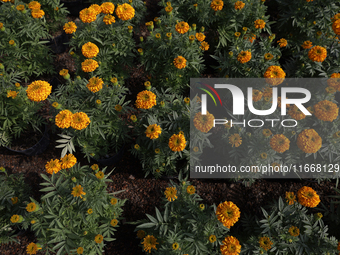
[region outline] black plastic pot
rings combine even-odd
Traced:
[[[70,15],[75,16],[79,16],[79,12],[85,8],[87,8],[92,4],[90,3],[86,3],[82,0],[68,1],[61,0],[60,3],[64,4],[64,7],[66,7],[70,13]]]
[[[99,163],[105,166],[108,166],[113,165],[117,163],[121,160],[124,153],[125,145],[125,143],[122,147],[114,156],[100,159],[96,160]]]
[[[69,42],[69,40],[65,32],[64,32],[60,35],[48,41],[50,42],[45,45],[49,47],[50,47],[53,53],[58,54],[62,53],[66,51],[67,47],[65,44],[65,43]]]
[[[21,151],[10,149],[9,147],[5,147],[10,151],[30,156],[38,155],[44,152],[47,148],[49,144],[50,140],[49,138],[48,127],[49,126],[45,125],[45,129],[43,135],[43,136],[39,141],[38,143],[31,147],[25,150],[21,150]]]

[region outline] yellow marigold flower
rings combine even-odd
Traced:
[[[271,148],[277,152],[282,153],[288,150],[290,146],[290,142],[288,138],[282,134],[276,134],[271,138],[270,143]]]
[[[40,247],[36,244],[32,242],[32,243],[29,244],[26,249],[26,252],[31,255],[32,254],[36,254],[39,249],[41,249],[41,247]]]
[[[291,106],[293,107],[290,107],[288,113],[293,119],[298,120],[304,119],[307,116],[303,113],[302,113],[300,109],[295,105]]]
[[[39,9],[33,9],[31,12],[31,14],[33,18],[42,18],[45,14],[45,12],[43,10]]]
[[[272,242],[271,241],[269,237],[262,237],[259,239],[259,243],[260,247],[267,251],[268,250],[270,249],[272,244],[274,243]]]
[[[45,100],[50,94],[52,90],[52,87],[48,82],[40,80],[37,80],[28,85],[26,92],[27,93],[27,97],[32,101],[39,102]]]
[[[206,42],[205,41],[201,42],[200,50],[201,49],[205,51],[207,51],[209,48],[209,44]]]
[[[56,115],[55,120],[56,125],[60,128],[66,128],[70,127],[71,123],[72,115],[74,114],[68,110],[63,110]]]
[[[199,207],[202,211],[203,210],[205,209],[205,205],[204,204],[200,204]]]
[[[312,42],[308,40],[309,41],[304,41],[304,44],[303,42],[302,46],[304,49],[308,49],[312,47]]]
[[[266,81],[267,83],[273,85],[271,86],[276,86],[280,84],[284,81],[286,75],[285,73],[280,66],[269,66],[264,74],[264,78],[266,78]]]
[[[324,101],[319,102],[315,105],[314,106],[314,113],[317,118],[323,121],[331,121],[331,122],[337,118],[338,116],[338,111],[339,109],[336,104],[332,102],[327,100],[322,100]]]
[[[117,226],[118,222],[118,220],[116,219],[112,219],[110,223],[113,227]]]
[[[185,57],[179,56],[175,58],[173,62],[176,68],[181,69],[186,67],[186,62],[188,61],[184,58]]]
[[[240,135],[236,133],[230,136],[229,137],[229,142],[232,146],[232,147],[236,146],[234,147],[239,147],[242,143],[242,139]]]
[[[184,100],[185,103],[188,104],[190,103],[190,98],[189,97],[185,97]]]
[[[105,14],[113,14],[115,7],[113,3],[109,2],[105,2],[101,4],[101,10],[102,10],[101,12]]]
[[[270,53],[266,53],[264,56],[265,60],[271,60],[274,56]]]
[[[92,59],[86,59],[85,61],[81,63],[82,67],[82,70],[85,72],[92,72],[96,70],[99,66],[97,61]]]
[[[190,193],[190,195],[195,193],[195,187],[193,185],[189,185],[186,190],[189,195]]]
[[[294,192],[286,192],[286,196],[285,197],[287,202],[289,202],[289,205],[295,204],[293,203],[296,202],[296,195],[295,197]]]
[[[68,70],[67,69],[63,69],[59,72],[59,76],[60,75],[64,77],[68,75]]]
[[[18,88],[20,88],[20,83],[15,83],[15,86]]]
[[[118,6],[116,10],[116,14],[120,19],[125,21],[131,19],[135,16],[135,9],[129,4],[125,3],[123,4]]]
[[[11,200],[13,205],[18,203],[18,197],[12,197]]]
[[[333,134],[333,138],[340,138],[340,131],[338,131]]]
[[[258,102],[257,101],[261,100],[263,93],[261,91],[254,89],[252,92],[252,99],[254,102]]]
[[[77,250],[77,254],[83,254],[84,248],[82,247],[78,247]]]
[[[138,108],[145,109],[149,109],[156,105],[156,96],[153,92],[146,90],[143,91],[138,93],[136,103],[136,107]]]
[[[165,10],[167,13],[171,13],[173,9],[174,8],[170,6],[166,6],[165,9]]]
[[[319,196],[312,188],[305,186],[301,188],[300,188],[297,195],[298,196],[298,200],[300,204],[306,207],[310,207],[313,208],[317,206],[320,202],[320,200]]]
[[[244,8],[245,5],[246,4],[241,1],[237,1],[234,5],[235,10],[240,10]]]
[[[91,208],[87,210],[88,215],[89,214],[92,214],[93,212],[93,210]]]
[[[30,212],[34,212],[37,208],[36,204],[33,202],[32,202],[28,204],[26,208],[27,211]]]
[[[213,243],[217,240],[215,235],[210,235],[208,239],[209,239],[210,243]]]
[[[103,179],[104,177],[104,173],[102,171],[98,171],[95,175],[98,179]]]
[[[64,27],[63,25],[63,30],[64,30],[66,34],[71,34],[75,32],[76,32],[77,27],[75,23],[71,21],[72,22],[65,23]]]
[[[34,224],[37,222],[34,220],[33,220],[29,223]]]
[[[222,255],[236,255],[240,254],[241,250],[241,246],[237,238],[236,238],[232,236],[228,236],[222,241],[222,245],[220,245],[220,248]]]
[[[131,119],[134,123],[137,119],[136,115],[131,115],[130,119]]]
[[[116,22],[115,19],[115,17],[109,14],[107,15],[105,15],[103,19],[103,22],[107,25],[111,25],[111,24]]]
[[[115,106],[115,110],[119,112],[122,110],[122,106],[118,104]]]
[[[97,99],[96,102],[99,106],[101,104],[101,100]]]
[[[156,148],[155,151],[156,154],[159,154],[160,153],[160,149],[158,148]]]
[[[35,1],[31,1],[28,5],[29,9],[33,10],[36,9],[40,9],[41,8],[41,4],[39,2]]]
[[[327,81],[328,86],[333,87],[339,91],[340,91],[340,73],[333,73]]]
[[[298,135],[297,140],[297,144],[300,149],[306,153],[315,153],[321,148],[322,144],[322,139],[317,132],[313,129],[305,129]]]
[[[17,97],[18,93],[19,92],[9,90],[8,92],[7,90],[7,98],[12,97],[12,99],[15,99]]]
[[[116,205],[118,201],[117,198],[112,198],[110,201],[110,202],[112,205]]]
[[[140,149],[140,146],[137,144],[135,144],[134,147],[137,151],[138,150]]]
[[[68,154],[66,155],[62,158],[61,159],[62,169],[66,169],[71,168],[77,163],[77,158],[72,154]]]
[[[172,244],[172,248],[173,250],[177,250],[179,248],[179,244],[176,242]]]
[[[71,127],[75,129],[80,130],[85,129],[90,123],[91,122],[87,114],[83,112],[79,112],[74,114],[73,115],[71,121]]]
[[[141,239],[145,237],[146,234],[144,230],[138,230],[137,233],[137,237]]]
[[[151,139],[157,139],[161,133],[161,128],[160,126],[156,124],[153,124],[148,126],[145,132],[146,136],[147,137]]]
[[[260,19],[259,19],[255,21],[254,20],[254,25],[256,29],[263,29],[265,26],[266,22],[264,20]]]
[[[158,33],[154,36],[158,39],[162,38],[161,37],[161,34],[159,33]]]
[[[97,4],[92,4],[89,8],[93,9],[96,15],[100,14],[102,10],[101,8],[102,7]]]
[[[247,51],[242,51],[238,54],[237,59],[240,63],[246,63],[250,61],[252,56],[251,57],[251,52]]]
[[[272,136],[272,134],[271,130],[267,129],[264,129],[262,132],[262,133],[265,137],[269,137],[271,134]]]
[[[23,11],[25,8],[25,6],[23,5],[20,5],[16,6],[16,9],[19,11]]]
[[[176,31],[181,34],[183,34],[189,31],[189,27],[190,28],[188,23],[183,21],[182,21],[178,23],[177,23],[175,27]]]
[[[242,34],[239,32],[235,32],[234,35],[236,37],[238,37]]]
[[[282,38],[276,42],[279,43],[280,48],[286,47],[287,45],[287,40],[283,38]]]
[[[10,220],[12,223],[16,223],[19,222],[20,218],[20,216],[18,215],[12,215],[10,219]]]
[[[191,42],[195,40],[195,36],[194,35],[190,35],[189,38],[190,43]]]
[[[93,164],[91,167],[92,170],[95,171],[99,169],[99,168],[98,164]]]
[[[300,232],[299,228],[295,226],[291,226],[288,231],[290,235],[295,237],[298,236],[299,236]]]
[[[315,46],[309,50],[308,55],[309,59],[315,62],[322,62],[326,59],[327,55],[327,50],[323,47],[319,46]]]
[[[260,154],[260,156],[262,159],[266,159],[268,155],[266,155],[268,154],[264,152]]]
[[[196,33],[196,34],[195,36],[197,40],[201,42],[205,40],[204,39],[207,37],[202,33]]]
[[[100,91],[103,87],[103,83],[104,83],[102,79],[97,77],[93,77],[89,79],[89,83],[87,84],[87,88],[92,92],[94,93]]]
[[[51,159],[50,161],[46,163],[45,168],[47,173],[51,174],[55,173],[55,174],[59,172],[62,169],[61,164],[59,160],[60,159],[54,159],[56,160]]]
[[[240,215],[240,211],[239,209],[233,202],[229,201],[225,201],[218,206],[216,210],[217,219],[226,227],[229,228],[235,224],[239,219]]]
[[[94,21],[95,21],[97,16],[95,10],[92,8],[87,8],[83,9],[83,10],[79,12],[79,16],[82,22],[85,23],[90,23]]]
[[[145,245],[144,246],[144,251],[147,252],[151,253],[151,249],[153,249],[157,250],[156,245],[160,243],[157,242],[157,240],[153,235],[150,235],[146,236],[141,244]]]
[[[71,193],[74,197],[81,197],[82,199],[82,195],[86,195],[87,194],[83,191],[83,187],[80,185],[75,185],[77,186],[73,187],[73,189]]]
[[[170,149],[175,152],[176,151],[183,151],[185,149],[186,145],[186,140],[184,136],[185,135],[179,134],[174,134],[169,138],[169,142],[168,144]]]
[[[89,42],[83,45],[81,50],[83,55],[87,58],[92,58],[96,57],[99,52],[99,48],[93,43],[91,42]]]
[[[173,201],[177,199],[178,198],[177,195],[177,191],[176,187],[170,187],[166,188],[166,189],[164,193],[168,201],[172,202]]]
[[[197,112],[193,120],[195,128],[202,132],[206,133],[209,131],[210,131],[214,124],[214,116],[207,111],[206,115],[202,115],[201,112]]]
[[[338,19],[334,21],[332,25],[332,28],[335,34],[340,35],[340,19]]]
[[[222,10],[224,3],[222,0],[213,0],[211,3],[210,7],[215,11],[219,11]]]
[[[103,242],[103,236],[99,234],[95,237],[95,242],[98,244]]]

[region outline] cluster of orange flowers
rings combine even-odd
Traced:
[[[335,34],[340,35],[340,13],[336,14],[332,19],[332,28]]]
[[[54,159],[52,159],[46,163],[45,168],[46,168],[46,172],[50,174],[57,173],[61,170],[63,169],[67,169],[71,168],[75,165],[77,161],[76,157],[72,154],[68,154],[59,160],[59,159],[52,160]]]
[[[41,8],[41,4],[40,3],[36,1],[31,1],[33,2],[30,2],[28,6],[31,10],[31,14],[33,18],[42,18],[45,14],[45,12],[44,11],[39,8]]]
[[[56,115],[55,120],[56,125],[60,128],[69,128],[70,126],[75,129],[80,130],[84,129],[89,125],[90,121],[90,120],[86,113],[82,112],[77,112],[79,113],[72,114],[72,112],[68,110],[62,110]]]

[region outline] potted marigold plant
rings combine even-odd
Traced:
[[[104,245],[104,242],[113,241],[114,232],[120,223],[122,211],[125,200],[117,199],[113,195],[119,192],[109,194],[107,191],[107,185],[109,173],[105,173],[105,169],[99,169],[98,165],[92,165],[91,167],[87,165],[81,167],[76,163],[77,159],[71,153],[60,159],[52,159],[46,163],[46,170],[49,175],[41,174],[44,181],[41,185],[46,187],[40,190],[47,193],[41,199],[41,204],[34,200],[26,206],[28,213],[24,220],[30,223],[31,228],[35,233],[38,239],[38,243],[30,243],[27,247],[28,254],[34,254],[39,248],[47,253],[52,252],[56,252],[59,254],[68,254],[72,253],[83,254],[102,254]]]
[[[27,155],[33,155],[41,153],[47,148],[49,141],[46,122],[44,118],[38,113],[42,106],[42,101],[46,99],[49,95],[51,93],[52,87],[47,81],[38,80],[33,82],[24,88],[20,84],[21,73],[16,72],[8,73],[6,68],[4,68],[0,77],[1,87],[0,95],[1,99],[0,108],[1,115],[0,116],[1,123],[0,132],[0,145],[5,147],[12,148]],[[23,145],[22,137],[25,137],[26,145]],[[44,130],[44,135],[37,135],[38,132],[42,133]],[[17,138],[21,138],[20,142]]]
[[[118,84],[116,85],[108,84],[98,77],[93,77],[88,80],[77,77],[73,82],[69,77],[68,71],[65,69],[60,72],[64,77],[68,79],[67,85],[61,85],[51,96],[50,101],[52,106],[53,122],[55,123],[54,130],[62,130],[61,139],[56,141],[60,143],[56,148],[63,148],[60,156],[65,156],[67,152],[71,153],[75,151],[75,146],[78,146],[90,161],[90,156],[97,160],[98,159],[111,157],[122,148],[129,138],[128,134],[129,130],[122,115],[131,109],[125,99],[126,88]]]
[[[140,110],[140,114],[131,116],[133,123],[133,135],[136,139],[132,149],[131,153],[136,156],[141,160],[142,166],[146,176],[152,173],[155,177],[159,177],[164,174],[169,175],[182,171],[186,172],[189,164],[189,151],[186,149],[189,148],[189,106],[190,100],[179,95],[168,93],[169,89],[165,90],[161,89],[160,91],[152,87],[150,82],[145,82],[149,89],[139,92],[135,103],[136,107]]]
[[[226,201],[217,207],[214,205],[209,207],[203,203],[201,198],[196,192],[196,188],[185,177],[184,179],[179,176],[179,185],[170,180],[170,185],[164,192],[162,199],[164,210],[161,211],[156,207],[156,217],[146,214],[149,219],[136,222],[133,224],[139,224],[136,229],[138,238],[141,239],[141,245],[146,253],[161,254],[190,254],[194,252],[196,254],[228,254],[231,245],[233,248],[233,254],[239,254],[241,250],[241,245],[237,238],[226,234],[230,233],[230,228],[239,220],[240,214],[239,208],[232,201]]]

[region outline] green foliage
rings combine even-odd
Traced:
[[[67,170],[62,170],[50,177],[43,174],[41,176],[46,181],[40,184],[45,187],[39,191],[46,192],[41,198],[41,204],[31,199],[37,206],[36,210],[28,214],[24,221],[31,222],[31,228],[35,233],[42,248],[48,255],[51,252],[57,252],[57,254],[70,254],[70,252],[75,252],[78,247],[84,248],[84,254],[102,254],[105,241],[113,241],[114,232],[119,224],[114,226],[110,223],[114,219],[121,220],[122,207],[126,200],[117,199],[117,203],[111,203],[114,193],[111,194],[107,193],[107,183],[111,181],[107,178],[111,173],[105,174],[105,168],[100,171],[95,175],[88,165],[80,167],[79,163]],[[84,192],[79,196],[71,194],[79,184]],[[100,243],[95,242],[96,235],[102,235],[104,241]],[[101,180],[97,176],[101,171],[105,175]],[[92,208],[92,212],[88,210]]]

